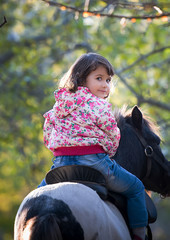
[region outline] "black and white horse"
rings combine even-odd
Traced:
[[[131,238],[128,228],[125,221],[117,207],[108,201],[103,201],[95,191],[81,183],[69,182],[60,182],[62,183],[52,184],[37,189],[28,194],[21,204],[16,216],[15,223],[14,240],[69,240],[130,240]],[[160,138],[156,134],[155,129],[152,123],[144,118],[138,107],[134,107],[132,111],[128,114],[118,110],[116,116],[118,124],[121,131],[121,141],[115,159],[119,164],[134,174],[143,181],[146,189],[159,193],[164,196],[170,196],[170,165],[163,155],[160,148]]]

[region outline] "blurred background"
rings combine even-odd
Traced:
[[[52,153],[43,146],[43,114],[53,106],[54,102],[53,92],[57,87],[58,81],[80,54],[88,52],[96,52],[104,56],[113,64],[116,74],[114,78],[114,89],[110,97],[110,101],[114,107],[122,107],[125,103],[130,108],[136,104],[152,118],[160,127],[162,139],[162,147],[165,157],[170,160],[170,94],[169,85],[170,41],[169,21],[170,1],[140,1],[134,0],[128,1],[124,0],[120,1],[109,0],[105,1],[88,0],[56,1],[47,3],[41,0],[9,0],[11,1],[1,0],[0,9],[0,140],[0,240],[13,240],[13,226],[16,213],[19,206],[24,197],[39,184],[51,166]],[[153,240],[170,240],[170,198],[162,199],[154,192],[153,198],[158,211],[158,220],[152,226]]]

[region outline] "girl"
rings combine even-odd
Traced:
[[[76,164],[81,165],[88,165],[98,170],[104,174],[108,181],[109,188],[113,191],[121,192],[127,199],[127,203],[129,222],[134,234],[134,239],[145,239],[145,227],[147,224],[147,213],[145,203],[144,187],[141,181],[136,177],[118,165],[115,161],[110,159],[115,154],[119,144],[120,136],[120,132],[111,110],[111,105],[105,100],[109,95],[111,84],[111,79],[114,74],[113,67],[106,58],[94,53],[89,53],[81,56],[71,67],[61,80],[59,87],[60,89],[54,92],[56,102],[53,109],[44,114],[45,119],[44,130],[44,144],[53,152],[54,156],[52,169],[60,166]],[[46,185],[45,179],[38,187]]]

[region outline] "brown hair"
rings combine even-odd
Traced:
[[[94,71],[98,68],[97,67],[101,65],[105,67],[107,71],[108,75],[113,76],[114,74],[113,66],[111,64],[107,59],[100,55],[95,53],[86,53],[88,54],[84,54],[78,58],[70,68],[66,74],[62,77],[59,84],[59,88],[66,88],[71,92],[76,92],[78,87],[78,86],[82,86],[85,84],[87,76],[93,71]]]

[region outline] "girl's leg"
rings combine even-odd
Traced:
[[[129,222],[130,227],[133,228],[138,228],[146,226],[148,222],[148,216],[146,208],[145,195],[144,187],[142,183],[137,177],[130,173],[120,166],[114,161],[113,160],[112,170],[111,168],[112,174],[109,174],[108,179],[108,187],[114,191],[119,192],[127,198],[127,211]]]
[[[94,160],[87,161],[89,165],[102,172],[105,176],[108,181],[108,185],[109,189],[120,193],[126,197],[127,201],[127,211],[129,223],[130,226],[134,235],[135,236],[139,236],[141,238],[136,238],[134,237],[134,239],[139,239],[144,240],[145,238],[146,226],[148,222],[148,216],[146,208],[145,196],[144,187],[141,181],[135,176],[127,171],[119,165],[114,161],[111,161],[109,157],[107,155],[103,154],[96,154],[90,157]],[[84,155],[84,160],[82,162],[86,163],[86,159],[85,158],[89,158],[90,156],[86,155],[85,157]]]
[[[96,154],[90,155],[79,156],[79,164],[86,165],[90,166],[98,170],[103,173],[108,181],[108,185],[109,189],[113,191],[118,192],[125,196],[127,200],[127,210],[129,222],[129,224],[132,229],[141,228],[146,226],[148,222],[148,216],[146,208],[145,195],[143,183],[134,175],[129,172],[123,168],[113,160],[114,161],[111,161],[108,155],[101,153],[100,154]]]
[[[95,154],[77,156],[65,156],[57,157],[54,159],[52,168],[67,165],[77,164],[78,165],[86,165],[96,169],[103,173],[108,181],[108,186],[110,190],[121,193],[123,195],[127,198],[127,211],[129,219],[129,223],[131,228],[135,228],[142,227],[147,225],[148,217],[146,208],[145,197],[144,187],[141,181],[135,176],[127,171],[115,162],[114,160],[112,161],[107,154],[103,153]]]
[[[40,184],[39,184],[37,188],[42,187],[48,184],[46,182],[44,178]]]

